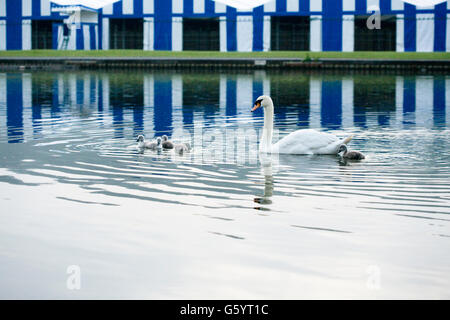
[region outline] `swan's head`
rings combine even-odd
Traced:
[[[143,135],[139,135],[137,139],[137,142],[144,142],[144,136]]]
[[[157,144],[158,147],[161,143],[161,139],[159,136],[156,140]]]
[[[163,135],[161,138],[163,142],[167,141],[168,139],[167,135]]]
[[[258,97],[254,103],[254,105],[252,109],[251,110],[252,112],[261,107],[263,107],[265,108],[273,105],[272,99],[268,96],[267,95],[263,95],[259,97]]]
[[[343,156],[347,151],[347,146],[344,144],[340,145],[340,146],[338,150],[338,154],[339,156]]]

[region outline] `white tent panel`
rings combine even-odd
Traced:
[[[183,50],[182,45],[183,47],[183,22],[181,17],[172,17],[172,51],[181,51]]]
[[[83,6],[87,8],[95,9],[95,10],[99,9],[116,2],[120,0],[51,0],[51,2],[61,6]],[[41,0],[41,11],[44,2],[49,2],[49,0]]]
[[[196,13],[201,14],[205,12],[205,1],[203,0],[193,0],[193,12]]]
[[[178,14],[182,14],[183,12],[183,2],[185,1],[176,0],[172,0],[172,12]],[[149,10],[144,10],[144,13],[153,13],[153,1],[144,1],[144,7],[146,4],[146,2],[152,2],[152,12],[146,12]]]
[[[321,51],[322,49],[322,23],[321,16],[311,16],[310,27],[310,51]]]
[[[41,0],[41,4],[40,2],[41,8],[41,15],[44,16],[49,16],[51,14],[50,9],[50,0]]]
[[[225,17],[220,17],[219,22],[220,41],[220,51],[222,52],[226,52],[227,50],[227,29],[226,25],[227,23]]]
[[[343,0],[343,11],[354,11],[355,9],[355,1],[357,0]]]
[[[122,0],[123,4],[122,8],[123,14],[130,14],[130,15],[134,13],[134,1],[132,0]]]
[[[394,10],[403,10],[404,8],[404,2],[401,0],[391,0],[391,9]]]
[[[427,8],[432,7],[436,5],[444,2],[448,0],[401,0],[403,1],[416,6],[420,8]]]
[[[154,48],[154,18],[152,17],[147,17],[149,18],[144,18],[144,25],[143,29],[144,35],[143,44],[144,50],[153,50]]]
[[[343,36],[342,43],[342,51],[346,52],[350,52],[354,51],[354,16],[350,15],[344,15],[343,18],[343,27],[342,38]]]
[[[154,12],[154,0],[142,0],[144,1],[143,6],[143,13],[146,14],[153,14]],[[174,0],[176,2],[181,2],[182,4],[182,1],[178,1]]]
[[[31,50],[32,38],[32,33],[31,20],[23,20],[22,23],[22,50]]]
[[[270,17],[265,17],[263,23],[263,51],[268,51],[270,50],[271,38],[271,22]]]
[[[224,4],[235,8],[239,10],[251,10],[254,8],[269,2],[275,2],[275,0],[214,0],[215,2],[219,2]],[[194,0],[194,7],[195,5],[195,1],[199,1],[204,3],[204,0]],[[195,11],[195,6],[194,9]]]
[[[108,50],[109,48],[109,18],[103,18],[102,21],[102,48],[100,49]],[[145,22],[144,24],[144,29],[145,27]]]
[[[32,15],[32,0],[22,0],[22,16],[27,17]]]
[[[0,17],[5,17],[6,15],[6,0],[0,0]]]
[[[237,16],[237,24],[236,28],[237,32],[237,51],[242,52],[251,52],[253,48],[253,16]]]
[[[287,11],[290,12],[298,12],[299,10],[299,1],[297,0],[287,0],[286,7]]]
[[[416,17],[417,17],[416,28],[417,28],[416,35],[416,52],[433,52],[434,48],[434,14],[417,14]]]
[[[396,16],[396,51],[399,52],[404,52],[404,15],[400,15],[400,14]]]
[[[321,12],[322,10],[322,0],[313,0],[311,1],[310,2],[310,11],[315,12]]]
[[[446,31],[446,51],[449,52],[450,52],[450,14],[447,14],[447,18]]]
[[[274,0],[269,2],[265,4],[264,5],[264,12],[275,12],[276,10],[276,1]]]
[[[112,15],[113,13],[113,4],[110,4],[104,7],[103,8],[103,14],[107,14]]]
[[[90,48],[90,29],[89,25],[84,25],[83,28],[83,36],[84,50],[90,50],[93,48]]]

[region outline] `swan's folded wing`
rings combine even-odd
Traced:
[[[298,130],[291,133],[276,143],[274,147],[277,151],[281,153],[304,154],[310,154],[315,153],[318,151],[323,150],[332,145],[339,139],[334,135],[310,129],[304,129],[302,130]]]

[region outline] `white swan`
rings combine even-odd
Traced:
[[[311,129],[305,129],[294,131],[274,144],[272,144],[274,107],[272,99],[268,96],[264,95],[257,98],[251,111],[252,112],[260,107],[264,107],[264,125],[259,147],[259,151],[265,153],[299,154],[337,154],[340,145],[348,143],[352,138],[352,135],[342,140],[332,134],[321,132]]]

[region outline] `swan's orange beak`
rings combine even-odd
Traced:
[[[251,113],[252,112],[261,107],[261,103],[260,101],[256,101],[253,108],[251,109]]]

